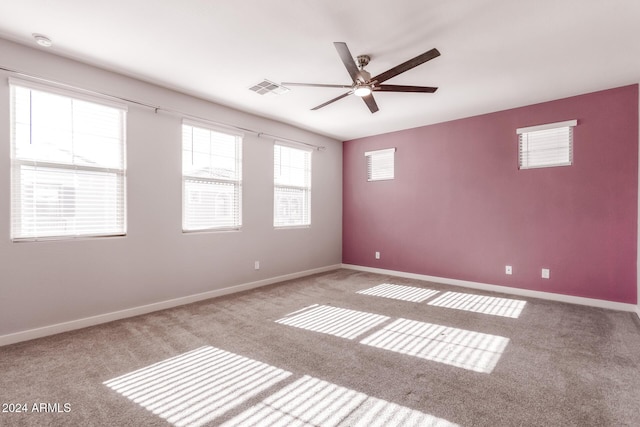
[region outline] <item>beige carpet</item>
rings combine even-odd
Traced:
[[[340,270],[121,321],[0,348],[0,426],[142,426],[161,425],[194,426],[211,425],[426,426],[640,426],[640,321],[634,314],[496,294],[348,270]]]

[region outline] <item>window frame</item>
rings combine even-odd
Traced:
[[[243,217],[242,211],[243,175],[243,142],[244,134],[234,129],[230,129],[220,125],[207,122],[203,120],[196,120],[189,118],[183,118],[181,126],[181,176],[182,182],[182,233],[189,233],[239,231],[242,229]],[[228,179],[216,177],[206,177],[185,173],[184,166],[185,145],[184,134],[185,125],[194,128],[198,128],[209,132],[221,134],[235,138],[235,165],[237,172],[237,179]],[[187,181],[198,182],[202,182],[210,184],[233,184],[237,189],[237,209],[233,210],[236,220],[232,225],[226,226],[211,226],[195,228],[190,228],[186,227],[186,213]],[[216,206],[213,207],[214,212],[210,213],[215,217]],[[193,147],[191,151],[193,154]]]
[[[25,242],[121,237],[127,235],[127,105],[112,98],[86,90],[52,82],[45,83],[27,78],[8,77],[8,82],[10,89],[10,161],[11,177],[10,194],[11,216],[10,237],[12,242]],[[119,118],[118,139],[120,151],[118,161],[121,167],[101,165],[90,165],[85,162],[76,162],[76,157],[82,157],[72,148],[70,154],[71,158],[70,162],[41,160],[34,158],[21,157],[18,153],[16,106],[16,88],[39,92],[49,95],[61,96],[73,102],[82,102],[118,110]],[[55,233],[25,232],[22,211],[25,196],[23,192],[22,173],[25,167],[37,170],[49,169],[54,174],[56,170],[71,175],[75,171],[92,174],[114,175],[119,190],[115,193],[115,203],[112,208],[116,210],[114,232],[94,231],[79,232],[79,225],[73,227],[74,233],[62,233],[58,229]],[[32,112],[34,107],[31,98],[29,104],[29,133],[31,139],[34,126]],[[83,132],[72,124],[70,136],[72,143]],[[38,223],[38,216],[34,216],[34,222]],[[74,203],[73,207],[74,213],[78,205]],[[99,226],[101,222],[95,221],[95,227]]]
[[[273,225],[275,229],[308,228],[312,225],[311,205],[312,191],[312,172],[313,150],[309,147],[299,144],[290,143],[276,140],[273,145]],[[282,184],[277,182],[277,178],[275,170],[276,166],[276,147],[280,147],[289,150],[297,150],[303,153],[306,158],[305,162],[309,165],[305,170],[305,180],[309,185]],[[278,206],[277,201],[278,193],[278,189],[293,190],[299,190],[303,192],[303,207],[302,220],[298,223],[286,223],[283,221],[278,221]]]
[[[535,169],[565,166],[570,166],[573,164],[574,142],[574,129],[577,125],[577,120],[569,120],[565,121],[545,124],[520,128],[516,129],[516,133],[518,136],[518,155],[517,162],[519,170]],[[564,145],[562,146],[546,149],[548,151],[554,151],[562,154],[558,160],[544,163],[541,162],[530,164],[529,153],[535,152],[539,153],[545,149],[525,149],[523,144],[530,144],[529,136],[536,133],[539,138],[542,132],[557,130],[560,131],[567,128],[567,140],[561,142],[566,145],[566,156]],[[543,141],[537,141],[538,145],[544,143]],[[527,157],[526,163],[523,159]],[[551,142],[548,138],[547,143]]]
[[[394,180],[395,178],[395,156],[396,147],[390,148],[368,151],[364,153],[366,160],[366,170],[367,182]],[[384,174],[380,171],[374,171],[375,164],[373,160],[378,159],[378,162],[385,161],[385,157],[391,155],[391,174]]]

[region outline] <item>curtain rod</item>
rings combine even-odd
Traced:
[[[26,73],[0,66],[0,70],[52,84],[69,88],[75,90],[80,90],[87,93],[115,99],[151,109],[156,113],[160,111],[171,114],[177,115],[182,117],[205,121],[217,125],[254,134],[259,138],[263,137],[273,139],[299,144],[310,147],[318,151],[325,150],[326,146],[320,146],[309,143],[257,131],[251,129],[219,122],[203,117],[164,107],[152,105],[145,102],[135,100],[113,95],[99,91],[83,89],[68,84],[50,80],[36,75]]]

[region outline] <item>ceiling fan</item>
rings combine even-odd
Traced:
[[[369,109],[373,114],[379,110],[373,95],[374,91],[387,92],[399,92],[432,93],[436,91],[438,87],[395,85],[386,85],[382,83],[400,74],[439,56],[440,52],[434,48],[378,75],[373,77],[363,68],[368,65],[371,58],[367,55],[358,55],[356,64],[345,42],[334,42],[335,47],[352,80],[352,84],[346,85],[282,82],[282,86],[304,86],[313,87],[346,88],[351,90],[311,109],[317,110],[352,94],[361,97]]]

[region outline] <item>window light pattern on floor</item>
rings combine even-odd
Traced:
[[[440,418],[389,402],[306,375],[286,386],[243,413],[222,424],[225,427],[251,427],[260,425],[271,426],[321,426],[325,427],[344,426],[374,427],[393,426],[456,427],[457,425]]]
[[[400,353],[438,362],[481,373],[491,373],[509,342],[509,338],[482,333],[400,318],[386,326],[379,331],[363,339],[360,343]]]
[[[102,383],[176,426],[201,426],[211,421],[238,405],[288,377],[291,373],[257,361],[212,347],[206,346],[113,379]]]
[[[455,292],[447,292],[427,303],[430,305],[468,311],[491,315],[515,318],[519,317],[526,304],[527,301],[511,299]]]
[[[416,287],[384,283],[367,289],[356,292],[359,294],[382,297],[406,301],[413,302],[422,302],[439,293],[438,291]]]
[[[323,305],[316,304],[290,314],[281,319],[275,321],[277,323],[313,331],[332,335],[343,338],[353,339],[385,321],[390,319],[386,316],[353,310]]]

